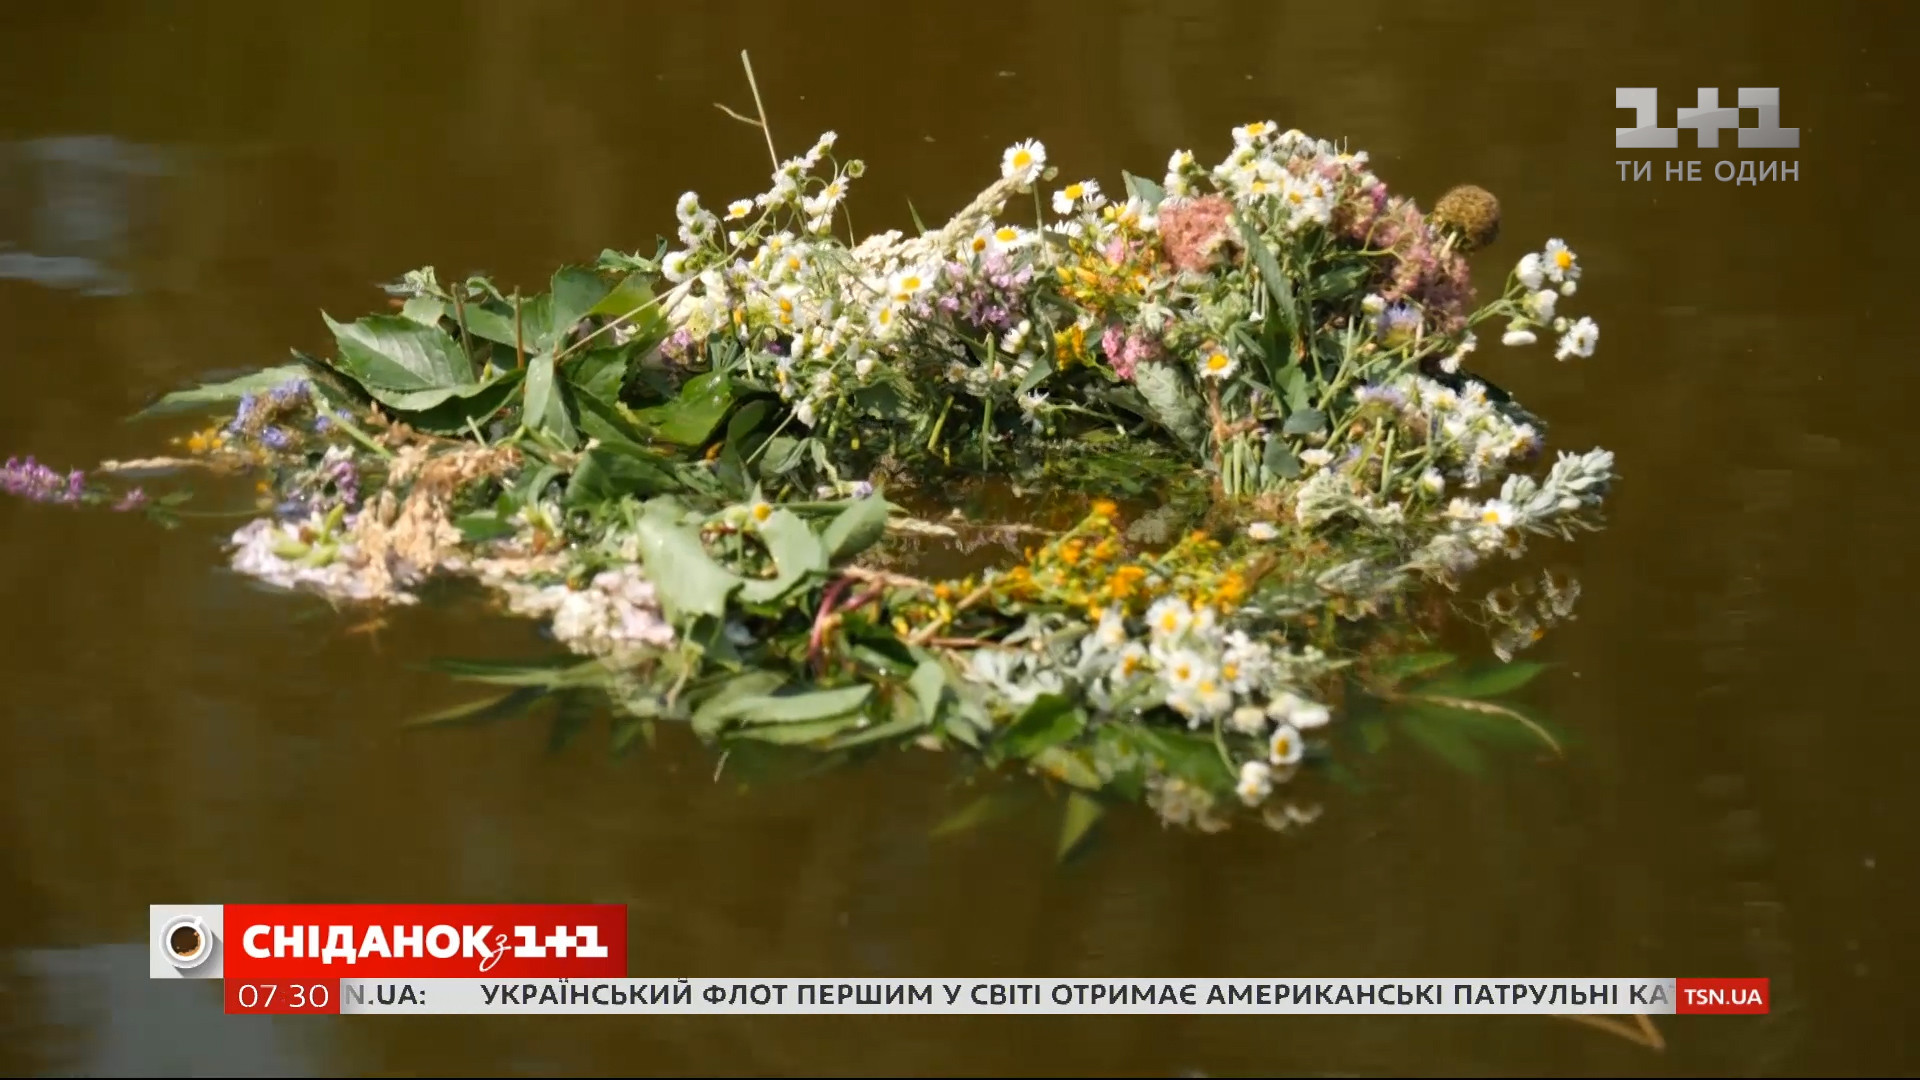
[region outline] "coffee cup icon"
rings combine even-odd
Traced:
[[[166,923],[161,932],[161,945],[169,961],[174,967],[185,970],[200,966],[214,952],[216,939],[200,916],[176,916]]]

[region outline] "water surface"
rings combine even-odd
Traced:
[[[162,389],[326,345],[320,309],[346,318],[379,304],[374,285],[424,263],[537,287],[554,264],[652,245],[684,188],[717,202],[759,189],[767,165],[759,136],[711,107],[750,105],[736,57],[751,48],[779,140],[796,151],[827,127],[872,167],[851,205],[862,229],[908,226],[907,198],[931,219],[993,178],[1002,146],[1038,136],[1069,177],[1158,172],[1173,147],[1220,157],[1231,125],[1264,118],[1366,147],[1391,185],[1426,200],[1467,179],[1503,197],[1506,236],[1481,267],[1488,288],[1529,244],[1565,236],[1588,266],[1578,301],[1606,331],[1590,363],[1483,349],[1486,373],[1551,421],[1559,448],[1611,447],[1623,475],[1609,532],[1539,555],[1584,581],[1581,617],[1539,647],[1562,668],[1538,684],[1538,703],[1579,740],[1567,761],[1516,755],[1475,780],[1403,747],[1305,831],[1195,837],[1119,814],[1085,860],[1056,870],[1042,816],[932,843],[926,833],[955,803],[950,762],[907,752],[848,773],[744,791],[687,738],[615,761],[597,730],[552,753],[539,723],[421,734],[398,722],[468,693],[419,668],[436,655],[513,655],[539,646],[530,628],[457,606],[401,612],[385,628],[247,585],[219,568],[225,520],[164,532],[135,520],[0,503],[0,590],[11,610],[0,757],[0,1068],[48,1073],[1048,1073],[1803,1073],[1913,1069],[1915,817],[1910,634],[1914,372],[1903,319],[1910,308],[1913,29],[1898,4],[1310,4],[1211,0],[647,5],[472,3],[9,7],[0,26],[0,324],[7,328],[4,446],[66,465],[149,453],[164,430],[119,422]],[[636,974],[736,976],[1770,976],[1775,1010],[1765,1019],[1664,1019],[1665,1053],[1552,1018],[1466,1018],[224,1019],[213,987],[149,985],[139,949],[149,902],[564,901],[630,904]],[[1782,87],[1782,122],[1802,133],[1798,181],[1764,186],[1620,181],[1616,158],[1717,160],[1715,151],[1613,151],[1613,87],[1657,85],[1669,109],[1702,85]]]

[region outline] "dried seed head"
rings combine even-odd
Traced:
[[[1436,225],[1457,235],[1463,251],[1472,251],[1489,246],[1497,239],[1500,227],[1500,207],[1497,198],[1485,189],[1472,185],[1459,185],[1446,192],[1435,205],[1430,218]]]

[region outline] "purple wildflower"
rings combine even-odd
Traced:
[[[148,498],[143,489],[136,487],[126,492],[114,506],[114,510],[123,512],[136,510],[146,505]]]
[[[1413,305],[1402,302],[1389,305],[1377,316],[1376,327],[1378,335],[1392,347],[1410,342],[1418,333],[1421,325],[1421,313]]]
[[[306,399],[309,389],[309,384],[305,378],[295,377],[271,391],[268,396],[270,404],[277,409],[285,409],[295,407]]]
[[[333,426],[332,421],[326,416],[322,415],[316,417],[312,424],[312,431],[317,434],[326,434]]]
[[[85,474],[77,470],[63,475],[29,457],[25,459],[9,458],[0,471],[0,489],[10,494],[36,502],[70,504],[80,502],[84,495]]]
[[[291,434],[284,428],[277,426],[273,426],[264,430],[260,435],[261,442],[271,449],[278,451],[284,451],[291,445],[292,439]]]

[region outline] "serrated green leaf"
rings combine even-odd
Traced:
[[[567,359],[561,367],[561,376],[578,391],[610,404],[617,403],[635,350],[631,345],[613,347],[585,349]]]
[[[323,317],[335,335],[338,355],[333,365],[381,401],[409,411],[428,408],[462,391],[475,389],[475,373],[464,351],[451,336],[442,331],[399,316],[370,315],[350,324],[340,324],[323,313]]]
[[[644,273],[633,273],[613,288],[589,313],[611,319],[624,319],[626,325],[635,329],[635,339],[648,343],[659,337],[666,323],[658,305],[649,279]]]
[[[886,500],[876,495],[870,495],[850,502],[828,525],[821,535],[821,542],[830,561],[838,562],[857,555],[884,537],[890,506]]]
[[[1079,850],[1104,813],[1104,807],[1091,797],[1076,791],[1068,795],[1059,839],[1056,849],[1056,860],[1063,862]]]

